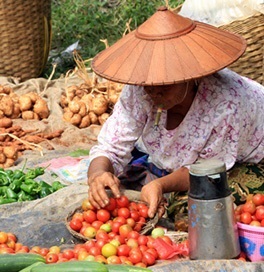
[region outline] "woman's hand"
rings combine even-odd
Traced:
[[[98,209],[105,207],[109,202],[109,198],[106,192],[106,188],[109,188],[112,192],[115,197],[120,197],[120,192],[119,187],[120,183],[119,179],[110,172],[101,171],[93,174],[88,178],[88,186],[89,184],[88,196],[89,200],[94,207]]]
[[[164,207],[165,202],[164,200],[162,187],[160,182],[156,180],[154,180],[142,187],[141,194],[141,200],[149,204],[149,209],[148,216],[152,219],[157,211],[160,217],[164,214],[165,210],[165,205]]]

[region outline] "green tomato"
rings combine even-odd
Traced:
[[[160,227],[157,227],[153,229],[151,233],[151,236],[154,238],[161,237],[165,235],[165,233],[164,229]]]

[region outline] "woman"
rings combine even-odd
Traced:
[[[96,208],[107,206],[109,199],[104,189],[110,188],[116,197],[120,196],[120,182],[131,188],[141,189],[141,198],[149,204],[149,216],[153,217],[157,209],[161,215],[164,194],[177,191],[187,191],[189,186],[189,175],[188,166],[199,159],[216,158],[224,161],[228,170],[238,162],[259,163],[264,157],[264,90],[263,86],[224,68],[239,58],[244,52],[246,45],[244,39],[238,36],[180,16],[162,7],[141,26],[95,57],[92,65],[95,72],[108,79],[126,84],[112,114],[102,128],[98,138],[98,144],[90,150],[91,163],[88,171],[89,199]],[[138,187],[132,181],[137,181]]]

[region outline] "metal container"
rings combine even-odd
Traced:
[[[202,160],[190,166],[190,188],[188,196],[188,215],[189,219],[188,232],[188,236],[190,251],[190,259],[229,259],[236,258],[240,253],[240,247],[237,226],[235,221],[233,201],[227,181],[226,168],[223,162],[216,160]]]

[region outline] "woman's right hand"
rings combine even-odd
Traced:
[[[108,188],[112,191],[113,195],[117,198],[121,196],[119,188],[120,184],[119,180],[113,173],[104,171],[99,171],[101,172],[96,172],[89,176],[88,179],[89,190],[88,191],[88,197],[90,202],[95,208],[99,209],[105,207],[109,202],[109,197],[106,192],[106,188]]]

